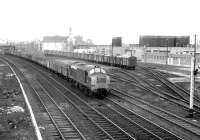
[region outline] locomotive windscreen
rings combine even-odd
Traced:
[[[89,74],[98,73],[104,73],[105,74],[106,73],[105,70],[98,67],[98,68],[91,69],[89,72]]]

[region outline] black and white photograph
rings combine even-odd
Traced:
[[[0,140],[200,140],[200,0],[195,0],[0,0]]]

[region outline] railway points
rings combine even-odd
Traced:
[[[5,56],[16,62],[21,69],[34,73],[36,85],[40,85],[39,91],[43,91],[43,94],[49,94],[51,97],[71,121],[78,130],[84,137],[86,139],[91,139],[89,138],[98,139],[104,137],[108,139],[125,139],[129,138],[134,139],[162,139],[166,137],[166,139],[187,139],[191,137],[194,139],[198,139],[199,137],[198,133],[200,124],[199,121],[199,116],[197,115],[192,119],[184,117],[188,108],[184,98],[182,99],[170,89],[150,73],[138,67],[134,70],[123,70],[120,68],[106,66],[107,73],[110,77],[111,83],[110,82],[111,92],[105,99],[100,100],[93,97],[89,97],[82,94],[78,85],[71,84],[67,79],[67,77],[53,71],[49,71],[49,69],[45,68],[44,61],[42,61],[42,65],[39,65],[30,61],[26,61],[30,58],[23,59],[19,57],[13,56]],[[83,126],[84,124],[90,128],[94,128],[101,132],[100,134],[92,129],[85,131]],[[144,125],[148,123],[141,124],[142,118],[148,121],[149,127]],[[162,75],[170,77],[176,76],[173,74],[167,74],[159,73]],[[124,94],[117,93],[116,88]],[[82,124],[78,123],[78,120],[83,120]],[[135,114],[137,116],[135,119],[131,116]],[[133,130],[137,130],[142,129],[139,133]],[[153,130],[153,125],[157,126],[157,128]],[[136,125],[136,118],[138,118],[138,122]],[[115,134],[120,132],[120,136]],[[141,100],[140,104],[137,100]],[[56,132],[54,128],[52,132]],[[103,64],[97,64],[101,66]],[[158,106],[155,108],[152,106]],[[171,128],[177,128],[172,130]],[[96,134],[95,136],[91,133]]]
[[[116,139],[117,137],[127,139],[129,136],[130,138],[131,139],[135,139],[133,138],[127,134],[121,129],[119,127],[112,123],[113,122],[109,120],[105,121],[97,111],[95,116],[94,112],[95,111],[93,111],[87,107],[86,108],[84,107],[83,109],[83,105],[86,103],[80,104],[80,103],[85,101],[82,101],[75,99],[72,100],[73,96],[75,95],[72,95],[71,98],[72,99],[67,99],[68,100],[68,102],[72,103],[75,108],[78,109],[79,113],[84,114],[83,116],[87,116],[88,120],[95,124],[97,128],[96,128],[93,130],[101,129],[99,130],[98,130],[98,134],[101,130],[103,132],[100,133],[104,133],[110,137]],[[57,89],[59,85],[59,82],[58,84],[55,80],[54,84],[50,83],[48,83],[52,85],[48,86],[49,87],[54,87],[56,84],[57,83],[57,88],[55,88],[53,89],[58,91],[54,92],[55,93],[65,93],[66,91],[66,89],[61,89],[65,91],[61,91]],[[80,125],[81,124],[76,124],[79,122],[80,118],[76,118],[77,120],[75,121],[76,125]],[[63,99],[67,97],[60,97],[58,101],[63,101],[60,99]],[[47,81],[53,81],[51,80],[46,80],[46,82],[40,82],[43,83],[47,83]],[[75,118],[75,116],[79,116],[80,117],[80,115],[75,115],[73,118],[74,120]],[[83,113],[87,110],[87,114]],[[71,114],[69,115],[73,114],[72,112],[76,112],[74,111],[72,111]],[[93,134],[89,134],[94,136],[94,131]],[[88,125],[88,124],[86,125],[86,121],[85,124],[87,127]],[[53,94],[52,96],[57,96]],[[72,94],[71,91],[69,91],[71,94]],[[103,137],[103,134],[100,135]],[[92,120],[90,119],[92,116]],[[91,127],[91,123],[89,126]],[[68,96],[67,98],[69,97],[69,93]],[[62,102],[66,102],[66,100],[65,101]],[[117,133],[117,135],[114,134]],[[53,88],[51,91],[52,92]],[[87,130],[82,130],[85,131]],[[42,80],[41,78],[40,80]],[[88,117],[89,115],[89,119]],[[83,120],[85,120],[84,118]],[[46,89],[47,91],[47,88]],[[49,88],[48,89],[49,91]],[[73,103],[74,102],[76,103]],[[123,132],[120,132],[121,131]]]
[[[197,0],[187,1],[128,1],[93,1],[89,0],[83,1],[62,0],[40,1],[24,1],[7,1],[1,2],[0,14],[2,19],[0,29],[0,140],[200,140],[200,34],[198,17],[200,12]]]

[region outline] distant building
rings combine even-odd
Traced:
[[[139,41],[140,46],[151,47],[185,47],[189,45],[190,43],[190,37],[188,36],[159,36],[143,35],[145,36],[140,36]]]
[[[91,52],[92,53],[104,55],[108,55],[121,56],[125,54],[126,52],[126,47],[113,47],[112,49],[112,45],[79,45],[75,46],[77,52],[78,48],[80,50],[87,50]],[[93,52],[91,51],[92,49],[93,51]]]
[[[110,55],[111,45],[75,45],[77,46],[73,46],[77,49],[83,50],[83,49],[87,50],[92,50],[90,49],[94,50],[93,53],[104,55]],[[89,51],[91,52],[93,51]]]
[[[66,36],[44,36],[42,42],[42,49],[45,50],[56,50],[61,51],[65,50],[67,45],[67,41],[68,37]]]
[[[12,45],[0,44],[0,54],[2,54],[7,51],[14,50],[15,49],[14,45]]]
[[[112,40],[112,46],[119,47],[123,46],[122,45],[122,38],[120,37],[113,37]]]

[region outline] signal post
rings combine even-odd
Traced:
[[[190,98],[189,109],[189,113],[187,117],[192,118],[194,117],[194,107],[193,109],[194,101],[195,85],[195,75],[197,74],[198,70],[195,66],[196,66],[196,34],[195,36],[194,49],[194,53],[191,59],[191,69],[190,84]]]

